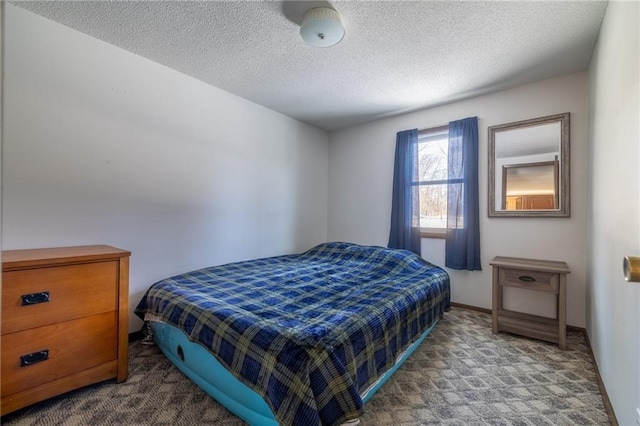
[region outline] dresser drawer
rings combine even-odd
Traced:
[[[116,310],[118,306],[118,261],[107,261],[97,263],[29,269],[5,272],[2,277],[2,297],[1,332],[4,334],[78,318],[98,313]]]
[[[3,396],[13,394],[110,361],[117,360],[117,312],[113,311],[78,319],[9,334],[2,335],[1,362],[2,375],[1,382]],[[41,351],[48,351],[48,359],[37,362]],[[29,364],[21,367],[21,357],[31,354],[36,354],[24,360]]]
[[[507,286],[525,288],[540,291],[544,291],[554,293],[558,293],[559,284],[558,275],[557,273],[533,271],[505,268],[500,268],[499,284]]]

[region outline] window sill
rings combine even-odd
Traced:
[[[421,238],[443,239],[447,238],[446,237],[446,231],[445,229],[437,228],[421,228],[420,234]]]

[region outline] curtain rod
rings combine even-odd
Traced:
[[[418,135],[422,135],[426,134],[439,132],[443,131],[448,130],[449,125],[441,125],[443,126],[434,127],[423,129],[418,130]]]

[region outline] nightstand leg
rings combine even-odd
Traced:
[[[501,300],[502,298],[500,293],[501,289],[498,283],[498,276],[499,272],[497,267],[493,266],[492,297],[492,333],[497,335],[498,331],[498,313],[501,308]]]
[[[559,347],[562,351],[566,349],[566,274],[560,274],[560,281],[558,299],[558,312],[559,334]]]

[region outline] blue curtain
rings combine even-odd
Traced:
[[[418,199],[418,187],[410,183],[418,181],[418,129],[413,129],[397,133],[394,169],[392,202],[391,225],[388,247],[406,249],[420,255],[420,233]]]
[[[445,266],[453,269],[468,270],[481,270],[480,253],[478,178],[478,123],[477,116],[449,122],[448,180],[447,221],[447,227],[445,251]]]

